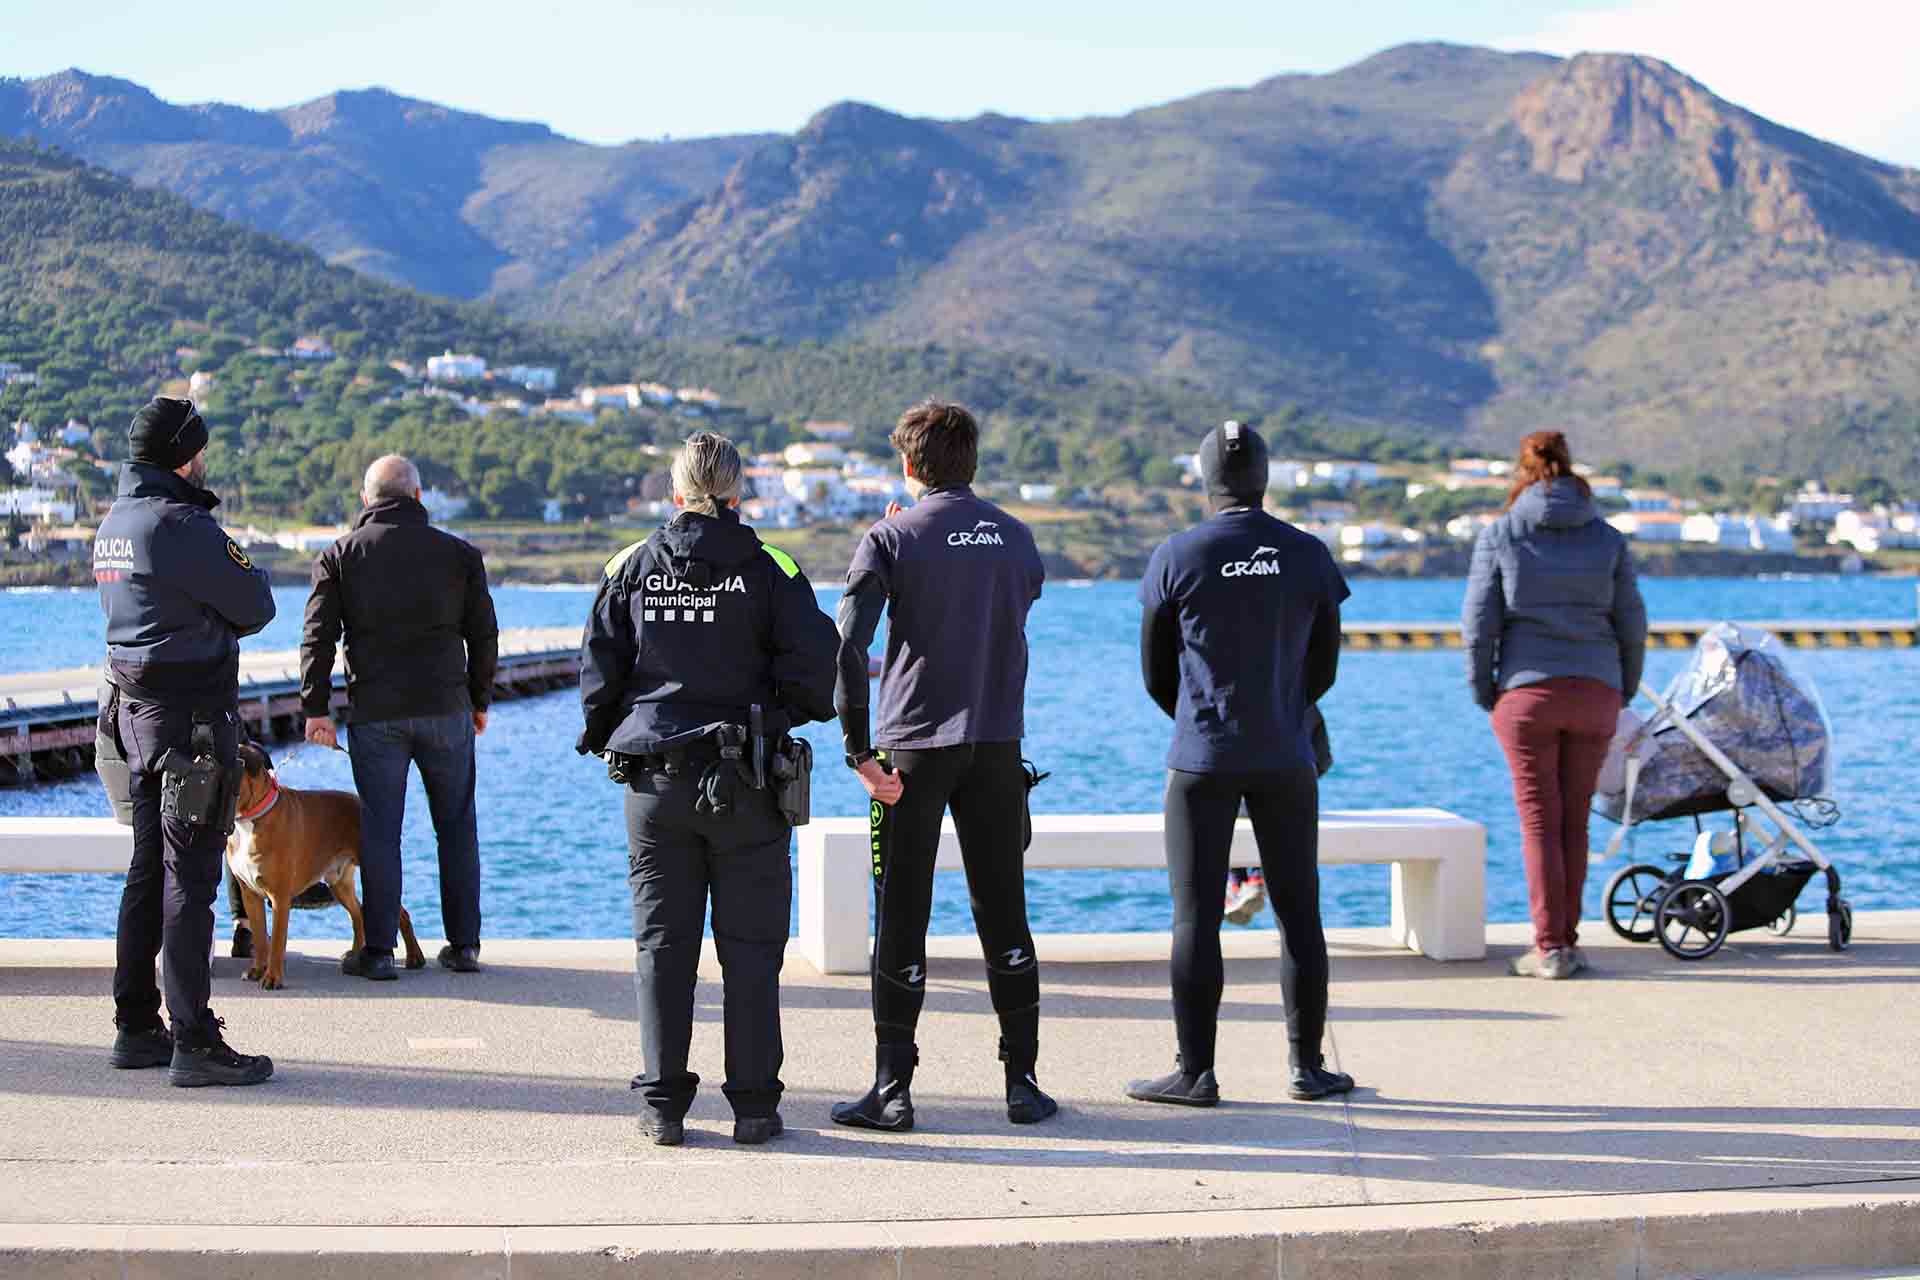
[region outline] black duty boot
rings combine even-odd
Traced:
[[[733,1125],[732,1139],[737,1145],[761,1145],[783,1133],[785,1124],[777,1111],[768,1116],[760,1117],[737,1117]]]
[[[1184,1106],[1210,1108],[1218,1105],[1219,1094],[1214,1072],[1210,1069],[1195,1073],[1186,1071],[1183,1063],[1176,1058],[1176,1069],[1170,1074],[1154,1079],[1135,1080],[1126,1087],[1126,1095],[1136,1100]]]
[[[236,922],[234,929],[230,951],[231,959],[251,959],[253,955],[253,940],[250,928],[245,922]]]
[[[144,1069],[169,1065],[172,1059],[174,1044],[171,1034],[163,1024],[156,1022],[144,1028],[118,1027],[110,1058],[111,1066],[116,1069]]]
[[[1035,1071],[1037,1056],[1037,1041],[1022,1045],[1017,1049],[1011,1049],[1004,1037],[1000,1044],[1000,1058],[1006,1065],[1005,1070],[1007,1113],[1009,1122],[1022,1125],[1042,1122],[1058,1112],[1058,1103],[1038,1086]]]
[[[685,1140],[684,1120],[677,1118],[670,1118],[649,1109],[639,1117],[638,1126],[641,1137],[658,1146],[681,1146]]]
[[[169,1084],[178,1087],[192,1087],[260,1084],[273,1075],[273,1065],[269,1057],[239,1054],[225,1043],[222,1032],[225,1023],[209,1014],[205,1017],[200,1033],[190,1042],[183,1038],[176,1038],[170,1065]]]
[[[341,970],[345,975],[360,977],[373,981],[397,981],[397,973],[391,952],[365,947],[357,951],[350,949],[342,956]]]
[[[1351,1075],[1325,1069],[1322,1055],[1317,1052],[1309,1056],[1296,1051],[1290,1054],[1290,1073],[1289,1096],[1296,1100],[1313,1100],[1349,1092],[1356,1086]]]
[[[914,1111],[910,1095],[910,1086],[917,1063],[917,1046],[911,1043],[881,1043],[876,1046],[876,1078],[872,1089],[856,1102],[834,1104],[831,1114],[833,1122],[853,1127],[892,1132],[906,1132],[914,1127]]]

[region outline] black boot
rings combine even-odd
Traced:
[[[834,1122],[853,1127],[893,1132],[906,1132],[914,1127],[914,1112],[910,1094],[910,1086],[917,1063],[917,1046],[911,1043],[881,1043],[876,1046],[876,1078],[872,1089],[856,1102],[834,1104],[831,1114]]]
[[[1016,1124],[1036,1124],[1057,1114],[1059,1104],[1039,1087],[1035,1073],[1037,1058],[1037,1038],[1013,1048],[1003,1036],[998,1054],[1005,1065],[1007,1111],[1009,1122]]]
[[[1126,1088],[1126,1095],[1136,1100],[1185,1106],[1210,1108],[1218,1105],[1219,1095],[1214,1072],[1210,1069],[1199,1072],[1188,1072],[1183,1062],[1176,1058],[1176,1071],[1158,1078],[1132,1081]]]
[[[116,1069],[141,1069],[168,1066],[172,1059],[174,1046],[172,1036],[164,1024],[156,1021],[144,1027],[118,1027],[109,1062]]]
[[[250,927],[242,921],[235,924],[230,951],[231,959],[251,959],[253,955],[253,941]]]
[[[1290,1073],[1289,1096],[1296,1100],[1313,1100],[1349,1092],[1356,1086],[1351,1075],[1325,1069],[1321,1053],[1305,1054],[1296,1047],[1290,1051]]]
[[[222,1034],[224,1023],[208,1012],[192,1039],[176,1037],[170,1064],[169,1083],[175,1087],[239,1086],[260,1084],[272,1077],[273,1065],[269,1057],[239,1054],[227,1045]]]

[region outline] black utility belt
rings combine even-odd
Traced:
[[[628,777],[643,773],[662,773],[672,775],[703,771],[721,759],[715,751],[676,750],[657,753],[630,754],[615,752],[607,752],[610,776],[617,770]],[[616,776],[615,781],[625,780]]]

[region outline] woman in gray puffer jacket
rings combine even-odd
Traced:
[[[1560,432],[1537,432],[1523,440],[1506,511],[1477,540],[1462,618],[1474,700],[1492,715],[1493,728],[1509,760],[1524,845],[1535,946],[1512,963],[1515,974],[1565,979],[1587,966],[1576,940],[1587,867],[1589,807],[1621,708],[1638,689],[1644,660],[1647,616],[1625,538],[1598,516],[1587,481],[1575,474],[1566,438]]]

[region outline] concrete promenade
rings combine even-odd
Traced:
[[[827,1104],[863,1090],[872,1063],[865,979],[819,976],[795,954],[785,981],[788,1135],[764,1149],[735,1148],[720,1093],[720,994],[710,956],[698,996],[694,1067],[707,1079],[681,1150],[641,1145],[625,1080],[637,1066],[628,942],[489,942],[479,977],[428,969],[381,987],[338,974],[335,943],[295,938],[287,991],[262,994],[220,961],[214,1003],[239,1047],[275,1056],[277,1079],[252,1090],[173,1091],[160,1073],[108,1070],[110,942],[0,941],[0,1275],[346,1276],[777,1275],[1599,1276],[1920,1272],[1920,912],[1860,915],[1851,952],[1830,953],[1820,917],[1804,918],[1791,939],[1740,933],[1713,960],[1687,965],[1588,925],[1595,973],[1558,985],[1505,976],[1525,931],[1495,925],[1486,961],[1439,964],[1391,948],[1383,931],[1336,931],[1331,1056],[1363,1086],[1347,1102],[1291,1103],[1283,1095],[1284,1046],[1271,929],[1231,931],[1219,1074],[1229,1104],[1211,1112],[1149,1107],[1120,1096],[1127,1078],[1166,1070],[1172,1056],[1163,937],[1043,938],[1043,1082],[1064,1104],[1054,1123],[1019,1130],[1004,1123],[993,1021],[971,939],[942,939],[931,968],[915,1133],[864,1135],[828,1123]]]

